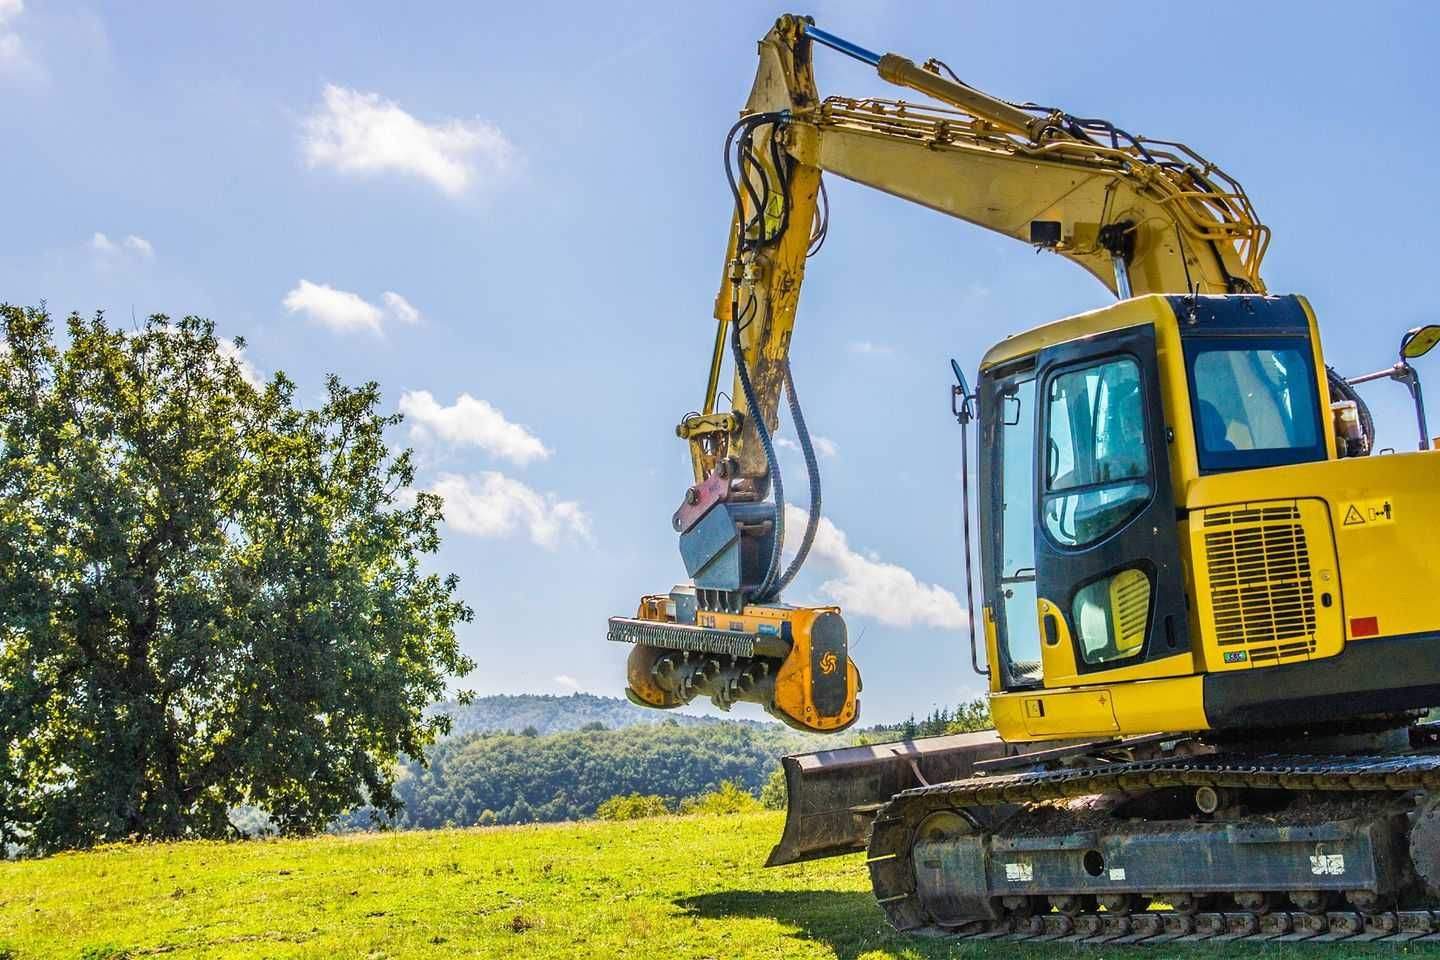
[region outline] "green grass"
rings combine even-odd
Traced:
[[[118,846],[31,862],[0,863],[0,958],[224,957],[229,958],[374,958],[403,957],[562,958],[603,957],[687,960],[734,958],[835,958],[841,960],[996,957],[1304,957],[1440,955],[1417,946],[1171,947],[1140,949],[965,944],[893,935],[871,900],[862,857],[855,856],[768,870],[759,865],[782,827],[779,813],[725,817],[669,817],[642,821],[384,834],[295,841]]]

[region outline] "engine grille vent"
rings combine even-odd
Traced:
[[[1316,610],[1308,546],[1297,505],[1289,504],[1205,512],[1203,526],[1217,641],[1221,647],[1244,646],[1250,664],[1261,665],[1308,656],[1316,649]]]

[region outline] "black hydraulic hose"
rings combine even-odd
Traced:
[[[752,137],[755,129],[762,124],[777,124],[787,119],[788,111],[755,114],[742,118],[733,125],[727,135],[723,155],[725,171],[736,209],[737,235],[736,256],[753,246],[765,244],[764,218],[772,186],[753,150]],[[757,601],[763,602],[777,595],[781,585],[777,585],[784,534],[785,506],[780,468],[772,437],[761,413],[744,355],[740,332],[742,326],[737,287],[732,290],[731,313],[731,343],[737,375],[764,454],[775,507],[771,553],[764,578],[754,596]],[[758,195],[745,170],[746,161],[760,170],[764,197]],[[741,185],[756,207],[755,221],[745,222]],[[772,135],[772,162],[777,163],[777,175],[783,177],[776,146]],[[788,221],[788,200],[783,194],[781,232]],[[746,240],[752,222],[760,225],[753,243]]]
[[[754,598],[758,602],[766,602],[772,595],[772,589],[780,563],[781,546],[784,534],[784,501],[781,474],[770,431],[764,421],[749,373],[740,336],[738,302],[732,300],[731,344],[737,374],[748,409],[765,456],[775,504],[774,528],[771,552],[764,579]]]
[[[821,489],[819,469],[812,442],[795,388],[791,366],[787,361],[784,367],[784,376],[791,417],[797,432],[808,475],[810,495],[809,514],[804,534],[796,554],[774,588],[774,597],[778,597],[798,573],[812,547],[821,514]]]
[[[751,228],[755,229],[756,237],[751,243],[756,246],[760,245],[764,238],[764,218],[769,196],[769,182],[753,150],[753,126],[745,131],[737,146],[737,167],[742,185],[754,205],[755,213],[752,219],[744,225],[744,233],[748,234]],[[750,177],[745,173],[747,164],[760,171],[760,177],[762,192],[758,193]]]
[[[786,119],[787,111],[753,114],[742,118],[733,125],[727,135],[723,153],[725,172],[735,205],[740,228],[737,245],[737,251],[746,249],[749,245],[746,240],[749,224],[739,220],[744,210],[741,193],[741,181],[756,206],[756,216],[761,224],[761,240],[763,240],[763,229],[764,205],[748,178],[744,176],[745,155],[750,154],[750,162],[759,166],[753,155],[749,140],[756,127],[767,123],[776,124]],[[732,167],[732,150],[738,146],[734,160]],[[740,144],[736,144],[736,136],[740,135]],[[768,180],[765,184],[768,192]]]
[[[785,160],[777,134],[779,129],[778,122],[772,126],[769,141],[772,164],[780,181],[781,212],[779,225],[775,237],[783,235],[788,226],[790,210],[789,194],[791,166]]]

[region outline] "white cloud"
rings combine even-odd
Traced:
[[[289,313],[303,313],[310,321],[341,333],[367,331],[379,335],[382,331],[382,311],[356,294],[302,279],[296,287],[287,294],[282,302]]]
[[[523,483],[497,472],[487,471],[474,475],[441,474],[430,490],[444,499],[444,515],[447,523],[460,532],[487,538],[501,538],[523,533],[541,547],[553,548],[565,537],[590,538],[590,520],[576,501],[559,501],[553,494],[541,494]]]
[[[329,167],[347,174],[397,173],[419,177],[451,195],[463,193],[479,178],[482,164],[487,174],[498,175],[507,172],[515,150],[500,128],[477,120],[427,124],[378,94],[327,84],[323,92],[323,105],[304,120],[303,154],[310,167]]]
[[[261,372],[245,355],[243,349],[236,344],[231,338],[217,338],[218,351],[223,358],[233,360],[237,365],[242,378],[253,387],[264,390],[265,385],[265,377]]]
[[[381,296],[383,308],[352,292],[337,289],[325,284],[317,284],[302,278],[296,287],[288,293],[281,303],[291,313],[302,313],[312,322],[317,323],[339,333],[346,333],[366,331],[378,335],[382,334],[385,320],[389,318],[406,325],[417,324],[421,317],[420,312],[404,297],[393,291],[384,291]]]
[[[831,577],[820,584],[820,591],[852,613],[872,617],[879,622],[898,627],[927,626],[959,629],[967,624],[966,612],[955,594],[940,586],[921,582],[907,568],[880,560],[876,555],[862,555],[851,548],[844,532],[822,516],[819,522],[809,561],[820,564]],[[787,540],[797,544],[807,521],[807,512],[792,505],[786,505]]]
[[[838,447],[834,441],[824,436],[812,435],[811,440],[813,448],[820,458],[833,458],[838,455]],[[775,445],[783,449],[800,451],[801,447],[798,442],[787,437],[775,437]]]
[[[154,255],[153,245],[143,237],[133,234],[128,235],[118,242],[111,239],[106,233],[97,231],[93,233],[88,245],[99,256],[108,258],[126,252],[144,259],[151,259]]]
[[[849,344],[849,349],[854,353],[864,355],[889,355],[894,353],[894,348],[887,344],[876,343],[868,340],[854,341]]]
[[[382,299],[389,313],[400,322],[409,325],[413,325],[419,322],[422,314],[405,297],[393,291],[384,291],[382,295]]]
[[[124,246],[128,249],[147,259],[153,257],[154,253],[153,247],[149,241],[135,234],[131,234],[126,236],[123,242]]]
[[[24,0],[0,0],[0,72],[20,76],[34,73],[38,69],[30,55],[22,38],[13,25],[13,21],[24,12]]]
[[[573,677],[566,675],[559,675],[552,678],[553,682],[558,685],[563,686],[578,691],[580,687],[579,682]]]
[[[478,448],[522,466],[535,460],[548,458],[551,453],[540,439],[523,426],[510,421],[497,409],[486,401],[463,392],[452,406],[441,406],[429,391],[410,391],[402,394],[399,401],[399,411],[412,422],[411,436],[418,441],[432,436],[458,447],[469,446]]]

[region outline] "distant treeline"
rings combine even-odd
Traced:
[[[583,693],[562,696],[531,694],[496,695],[480,697],[465,705],[450,701],[438,703],[431,709],[431,713],[444,713],[450,717],[452,738],[474,733],[519,732],[530,730],[543,735],[577,730],[598,725],[608,729],[655,724],[665,718],[686,726],[733,722],[727,719],[661,712],[637,706],[623,699]]]
[[[594,816],[599,805],[614,796],[661,796],[675,809],[684,800],[713,792],[729,781],[758,796],[784,754],[989,728],[990,722],[985,701],[979,700],[889,725],[877,725],[835,736],[801,734],[775,723],[722,720],[681,715],[660,716],[615,699],[580,694],[566,697],[521,696],[485,698],[467,706],[450,705],[458,727],[473,731],[447,737],[428,751],[428,767],[411,759],[403,764],[395,789],[405,808],[390,825],[404,829],[575,820]],[[361,809],[345,819],[344,828],[363,828],[372,822],[371,811]]]
[[[776,725],[745,725],[720,722],[686,726],[668,720],[616,730],[590,729],[549,735],[497,733],[450,737],[430,749],[428,769],[411,760],[398,777],[397,792],[405,807],[395,826],[417,828],[573,820],[591,817],[602,802],[620,794],[656,795],[678,801],[717,790],[728,780],[757,795],[776,767],[778,756],[837,745],[831,740],[802,735]],[[363,825],[364,813],[350,820],[357,826]]]

